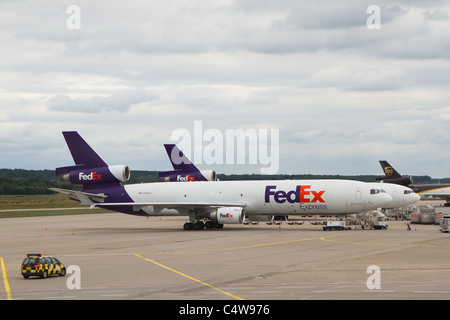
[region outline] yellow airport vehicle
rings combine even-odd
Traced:
[[[21,267],[21,273],[24,278],[27,279],[31,276],[38,276],[44,279],[51,275],[66,276],[66,269],[63,263],[54,257],[46,256],[42,256],[42,254],[36,254],[32,253],[27,255],[27,257],[23,261]]]

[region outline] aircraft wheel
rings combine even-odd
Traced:
[[[215,222],[214,227],[217,229],[222,229],[223,228],[223,224],[219,224],[218,222]]]
[[[193,229],[196,230],[203,230],[205,226],[205,224],[201,221],[199,221],[193,224]]]
[[[183,227],[185,231],[186,230],[192,230],[193,228],[193,227],[192,223],[186,222],[188,223],[185,223]]]
[[[214,227],[214,222],[212,221],[207,221],[205,224],[206,229],[213,229]]]

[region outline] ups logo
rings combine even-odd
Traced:
[[[394,171],[392,167],[389,166],[384,168],[385,175],[389,177],[390,176],[392,176],[393,172]]]

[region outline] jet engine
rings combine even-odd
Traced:
[[[130,170],[128,166],[122,165],[115,165],[111,166],[96,168],[79,169],[73,170],[61,176],[60,180],[64,182],[69,182],[73,184],[80,184],[85,185],[100,184],[111,183],[124,182],[130,180]]]
[[[209,217],[213,220],[217,220],[218,224],[242,224],[243,222],[245,217],[244,208],[240,207],[221,207],[216,210],[216,211],[211,213]]]
[[[159,180],[162,182],[179,182],[202,181],[216,181],[216,172],[212,170],[203,170],[195,172],[182,172],[178,170],[162,172],[159,173]]]

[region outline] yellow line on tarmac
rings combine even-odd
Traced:
[[[434,245],[418,243],[406,244],[385,243],[367,242],[348,241],[338,240],[326,239],[329,237],[321,237],[320,240],[328,242],[340,243],[351,244],[365,245],[374,246],[385,246],[387,247],[391,246],[406,247],[411,248],[415,247],[419,248],[421,247],[434,248],[438,248],[445,249],[450,248],[450,246],[446,246]]]
[[[183,252],[160,252],[154,254],[169,255],[174,255],[181,254],[179,255],[187,254],[185,255],[192,254],[203,254],[220,251],[230,251],[248,249],[258,248],[270,246],[274,246],[287,244],[301,242],[306,241],[319,240],[323,240],[329,237],[337,237],[335,236],[329,236],[325,237],[320,237],[306,238],[291,240],[282,241],[278,242],[266,243],[252,245],[236,247],[217,248],[205,249],[195,250],[191,250]]]
[[[12,300],[9,283],[7,277],[6,270],[4,262],[4,260],[1,256],[0,258],[0,264],[2,271],[3,280],[5,289],[7,296],[7,300]]]
[[[311,238],[307,238],[291,240],[281,241],[279,242],[267,243],[252,245],[230,248],[221,248],[211,249],[211,251],[217,251],[230,250],[245,249],[262,247],[280,245],[292,243],[307,241],[322,239],[322,237],[315,237]]]
[[[138,254],[133,254],[136,256],[150,262],[155,264],[161,267],[180,275],[203,285],[209,287],[226,295],[239,300],[244,300],[244,299],[224,291],[213,286],[207,283],[197,279],[178,271],[152,260],[144,257]]]
[[[405,244],[407,245],[398,244],[380,243],[370,242],[366,242],[348,241],[338,240],[334,240],[326,239],[329,237],[321,237],[320,240],[324,241],[337,243],[354,244],[368,245],[375,246],[412,246],[412,245]]]

